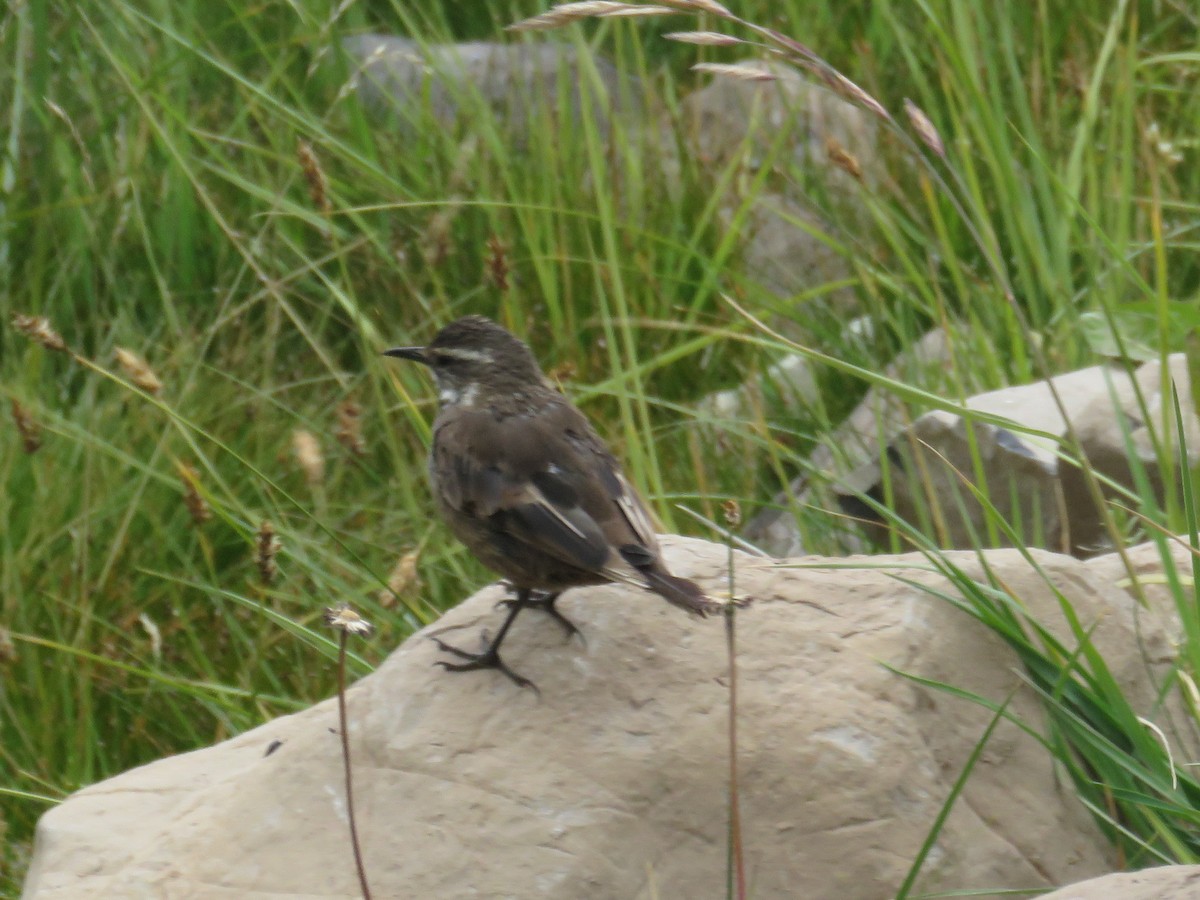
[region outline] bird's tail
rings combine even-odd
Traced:
[[[690,580],[672,575],[659,569],[644,568],[639,571],[645,577],[649,588],[672,604],[701,617],[723,610],[723,604],[707,596],[699,586]]]

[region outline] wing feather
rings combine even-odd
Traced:
[[[441,424],[435,432],[433,463],[443,502],[461,514],[485,523],[504,537],[567,564],[609,579],[647,587],[647,576],[638,569],[657,565],[659,552],[653,522],[617,464],[581,414],[565,401],[539,413],[536,426],[530,416],[513,415],[500,418],[487,409],[461,410]]]

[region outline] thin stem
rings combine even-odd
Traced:
[[[348,632],[342,629],[339,633],[338,680],[338,692],[339,728],[341,739],[345,778],[345,792],[351,842],[363,900],[372,900],[357,830],[353,801],[352,775],[345,694],[346,651],[348,639]]]
[[[730,695],[728,732],[729,738],[729,859],[730,877],[729,894],[740,900],[744,900],[747,896],[740,814],[740,797],[738,781],[737,748],[737,682],[735,632],[735,617],[736,613],[733,548],[732,539],[728,542],[728,557],[727,564],[729,591],[729,600],[725,608],[725,628],[729,666],[729,691]]]

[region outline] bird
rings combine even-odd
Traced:
[[[484,565],[504,578],[515,592],[508,615],[493,640],[484,631],[480,652],[469,652],[434,637],[440,649],[462,661],[436,663],[451,672],[497,669],[521,687],[537,687],[509,667],[500,656],[500,647],[522,609],[539,608],[553,616],[573,635],[578,629],[553,606],[561,593],[571,587],[617,582],[639,586],[700,618],[725,608],[692,581],[671,574],[664,562],[651,517],[645,504],[589,421],[545,376],[528,345],[488,317],[471,315],[446,324],[428,345],[391,348],[383,355],[424,364],[432,372],[440,405],[433,425],[428,467],[436,508],[450,530]]]

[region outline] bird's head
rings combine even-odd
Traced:
[[[516,394],[545,385],[544,377],[528,346],[499,325],[483,316],[468,316],[446,325],[428,346],[420,347],[402,347],[386,350],[384,355],[419,362],[429,367],[437,384],[442,405],[472,405],[489,396]]]

